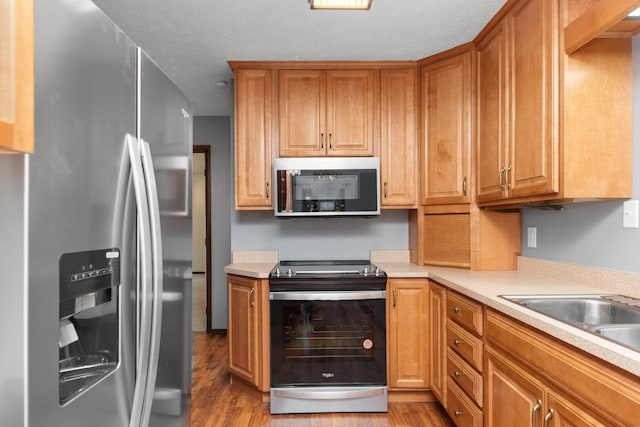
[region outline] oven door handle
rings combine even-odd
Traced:
[[[308,301],[311,300],[334,300],[338,301],[343,300],[361,300],[386,299],[386,291],[336,291],[332,292],[328,291],[315,291],[295,292],[286,291],[282,292],[270,292],[269,296],[270,300],[287,300],[285,301],[300,300]]]

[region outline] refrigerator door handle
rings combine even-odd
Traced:
[[[152,156],[149,144],[141,139],[142,166],[144,171],[149,208],[153,275],[152,283],[153,287],[151,332],[150,339],[150,350],[147,383],[142,415],[143,425],[146,426],[148,422],[152,405],[158,367],[159,352],[161,336],[163,281],[163,260],[159,202]]]
[[[139,243],[140,282],[138,290],[139,301],[138,332],[138,342],[136,354],[136,377],[133,400],[129,425],[133,427],[146,426],[142,421],[145,392],[147,381],[151,340],[150,326],[152,317],[152,308],[149,300],[152,296],[150,291],[152,278],[151,241],[148,200],[140,151],[137,138],[127,133],[125,138],[129,154],[138,217],[139,231],[138,229]]]

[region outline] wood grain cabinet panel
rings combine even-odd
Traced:
[[[242,276],[227,275],[228,287],[229,309],[228,339],[229,345],[228,363],[229,372],[245,381],[262,392],[268,392],[270,388],[269,373],[269,340],[268,281],[264,279],[254,279]]]
[[[404,69],[384,69],[380,71],[380,107],[381,151],[380,149],[381,174],[382,208],[401,209],[412,208],[416,206],[418,164],[416,132],[416,68],[406,68]]]
[[[390,389],[427,389],[429,385],[429,361],[430,357],[429,334],[429,284],[427,279],[394,279],[388,279],[387,290],[387,311],[388,319],[387,324],[388,352],[388,385]]]
[[[421,186],[421,204],[450,204],[470,202],[472,179],[470,161],[472,134],[472,97],[473,91],[472,68],[474,56],[474,50],[468,50],[456,55],[428,64],[421,67],[421,101],[420,132],[422,171]]]
[[[441,404],[446,407],[447,397],[447,389],[446,385],[447,379],[447,353],[446,330],[446,297],[447,293],[446,288],[429,279],[429,345],[431,349],[430,357],[429,382],[432,392]]]
[[[640,378],[624,373],[602,361],[491,309],[487,309],[485,327],[487,369],[485,373],[485,410],[487,426],[528,425],[542,426],[546,416],[549,422],[544,426],[588,426],[637,425],[637,415],[640,411]],[[512,408],[506,414],[504,407]]]
[[[563,28],[582,11],[582,3],[569,0],[514,0],[507,3],[502,19],[495,20],[476,38],[478,75],[477,124],[477,199],[480,206],[503,205],[525,202],[560,202],[578,199],[607,198],[631,197],[630,153],[631,147],[631,48],[629,39],[596,39],[569,57],[563,53],[560,34]],[[602,119],[616,116],[616,120]]]
[[[279,139],[279,157],[347,156],[372,156],[374,152],[374,132],[377,104],[376,92],[379,88],[379,71],[368,69],[359,70],[283,69],[278,71]]]
[[[0,95],[0,149],[0,153],[32,153],[34,149],[34,22],[33,0],[9,0],[0,2]]]
[[[275,103],[275,87],[273,75],[273,71],[260,69],[237,69],[235,73],[235,142],[234,147],[235,169],[235,208],[239,210],[268,210],[273,208],[272,199],[273,190],[271,180],[272,173],[271,169],[273,154],[273,142]]]

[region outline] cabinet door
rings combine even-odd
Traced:
[[[376,99],[376,94],[379,89],[379,72],[374,70],[330,70],[326,72],[327,130],[325,141],[329,155],[338,156],[372,156],[374,152],[374,135]]]
[[[506,105],[507,42],[504,25],[501,21],[479,44],[477,54],[477,79],[478,83],[477,116],[477,202],[499,200],[505,197],[503,186],[504,175],[503,170],[506,164],[505,140],[506,136],[506,122],[507,118]]]
[[[429,383],[433,393],[441,404],[447,408],[446,390],[447,372],[446,339],[446,289],[442,286],[432,281],[429,281],[430,292],[429,295],[429,343],[431,350],[430,358]]]
[[[387,334],[388,342],[388,382],[390,388],[429,388],[429,360],[430,356],[429,339],[429,302],[428,298],[429,284],[427,279],[390,279],[387,286],[388,290],[387,309],[389,321]]]
[[[523,426],[540,426],[544,415],[542,405],[544,397],[543,387],[529,374],[507,358],[491,348],[487,348],[485,379],[485,403],[484,410],[486,427]]]
[[[604,427],[606,424],[596,419],[583,408],[565,398],[561,395],[553,392],[549,392],[547,400],[549,409],[545,410],[545,416],[549,415],[548,427]],[[550,416],[549,414],[550,410],[553,410]]]
[[[258,349],[259,341],[258,326],[259,314],[257,299],[259,295],[258,282],[249,278],[229,275],[228,280],[229,306],[229,319],[228,332],[229,344],[228,363],[230,372],[241,377],[255,385],[259,386],[259,375],[258,370],[259,366]]]
[[[380,158],[381,166],[382,208],[401,208],[414,207],[416,202],[416,173],[417,167],[415,117],[415,68],[394,70],[381,70],[381,153]]]
[[[33,0],[8,0],[0,3],[0,95],[0,149],[0,153],[7,152],[34,152],[34,45]]]
[[[558,184],[557,159],[558,154],[557,131],[554,127],[554,119],[558,117],[553,94],[558,82],[557,72],[558,64],[557,52],[558,24],[557,0],[521,0],[512,10],[507,19],[508,24],[510,64],[509,70],[510,90],[509,134],[510,148],[505,178],[509,187],[509,197],[520,197],[559,191]]]
[[[423,67],[421,71],[422,86],[421,99],[422,189],[422,204],[436,204],[469,203],[471,173],[470,166],[471,134],[472,70],[472,52],[468,52]]]
[[[239,69],[235,74],[235,203],[236,209],[272,209],[271,171],[272,153],[273,114],[274,101],[272,70],[261,70]]]
[[[278,93],[279,116],[278,120],[279,128],[279,157],[321,156],[325,155],[330,140],[326,130],[326,79],[325,72],[321,70],[280,70],[278,80],[279,84]]]

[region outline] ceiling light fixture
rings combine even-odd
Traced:
[[[372,0],[309,0],[311,10],[312,9],[328,9],[351,10],[370,10]]]

